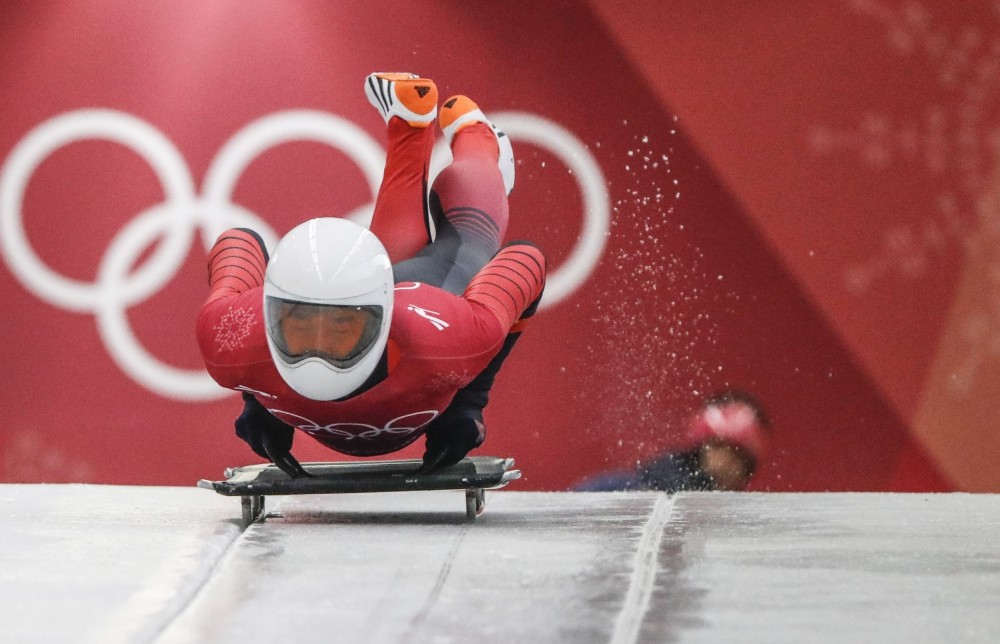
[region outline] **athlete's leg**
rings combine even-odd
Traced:
[[[473,102],[465,97],[455,97],[444,102],[439,122],[452,150],[453,162],[435,179],[430,196],[430,204],[437,226],[437,238],[414,258],[393,267],[396,281],[422,281],[431,283],[458,295],[463,293],[471,280],[498,251],[506,233],[509,215],[507,195],[513,186],[514,174],[513,154],[506,135],[496,130]],[[427,438],[423,468],[429,470],[457,462],[471,449],[481,444],[485,437],[483,414],[495,377],[521,334],[524,319],[530,317],[539,306],[536,299],[509,332],[499,352],[473,381],[457,392],[450,404],[426,431]]]
[[[377,73],[367,76],[365,91],[370,102],[383,115],[387,124],[388,146],[384,174],[377,198],[370,228],[386,248],[393,263],[412,257],[430,242],[427,206],[429,160],[434,146],[434,123],[437,107],[437,90],[433,81],[410,74]]]
[[[397,281],[421,281],[435,285],[456,294],[461,294],[471,279],[498,251],[505,234],[509,215],[506,186],[499,162],[501,137],[472,102],[463,96],[446,102],[441,114],[441,124],[451,144],[453,160],[437,177],[431,190],[430,205],[437,227],[436,239],[413,259],[394,266]],[[462,113],[453,113],[458,108]]]

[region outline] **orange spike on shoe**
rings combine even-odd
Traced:
[[[395,116],[404,120],[413,127],[426,128],[433,123],[437,115],[438,92],[434,81],[408,73],[385,73],[380,72],[370,74],[365,81],[365,94],[371,104],[380,112],[387,123],[391,117]]]
[[[442,106],[439,117],[439,125],[450,145],[456,133],[464,127],[477,122],[490,123],[476,103],[464,95],[450,97]]]

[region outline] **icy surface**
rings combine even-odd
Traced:
[[[642,641],[727,642],[1000,642],[1000,495],[938,494],[707,494],[679,495],[661,544],[658,582],[642,632]]]
[[[48,485],[0,485],[0,601],[4,642],[458,642],[481,641],[572,642],[846,642],[1000,642],[1000,495],[784,494],[600,494],[487,492],[487,510],[475,523],[466,522],[461,491],[268,498],[268,518],[239,533],[240,501],[197,489]]]
[[[232,520],[233,501],[196,489],[75,485],[0,485],[0,640],[7,642],[91,642],[105,644],[150,640],[185,607],[240,532],[238,522]]]
[[[608,641],[628,588],[636,542],[641,536],[657,495],[568,495],[487,491],[487,511],[473,523],[466,522],[462,492],[407,493],[398,494],[285,498],[279,506],[280,517],[252,526],[192,607],[165,635],[165,642],[243,642],[249,638],[280,639],[292,628],[295,642],[404,642],[537,641],[570,642]]]

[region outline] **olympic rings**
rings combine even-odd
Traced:
[[[332,114],[311,110],[288,110],[262,117],[237,132],[222,147],[207,169],[202,194],[198,194],[184,158],[171,141],[152,125],[128,113],[107,109],[84,109],[56,116],[33,129],[15,146],[0,171],[0,250],[13,274],[27,288],[54,307],[94,314],[102,340],[111,356],[128,375],[148,389],[166,397],[191,401],[216,399],[232,393],[219,387],[204,370],[185,370],[166,365],[151,355],[141,344],[128,324],[127,309],[153,296],[174,276],[186,258],[197,229],[206,252],[220,233],[233,226],[253,227],[272,248],[279,237],[263,219],[231,200],[240,176],[257,156],[279,144],[300,139],[324,143],[346,154],[361,169],[372,195],[372,201],[344,215],[366,226],[370,221],[384,166],[385,152],[377,141],[351,122]],[[150,165],[163,187],[165,200],[138,214],[116,233],[99,264],[96,281],[89,283],[67,278],[47,266],[33,249],[25,231],[22,212],[24,196],[33,173],[48,156],[65,145],[85,139],[110,140],[134,151]],[[521,139],[550,150],[571,169],[584,198],[584,224],[581,238],[563,265],[549,276],[543,308],[563,299],[585,282],[602,254],[609,226],[610,208],[600,167],[586,148],[570,133],[552,121],[518,111],[492,115],[513,140]],[[159,239],[156,249],[134,272],[128,273],[143,251]],[[435,158],[440,159],[443,151],[436,147]]]
[[[268,409],[268,411],[288,424],[296,428],[311,434],[327,435],[350,441],[358,438],[367,440],[378,439],[382,434],[399,435],[411,434],[423,427],[440,414],[435,410],[428,410],[406,414],[389,421],[382,427],[378,427],[363,423],[345,423],[339,422],[321,426],[317,422],[300,415],[280,409]],[[399,424],[404,420],[407,424]]]

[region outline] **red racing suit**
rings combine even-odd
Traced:
[[[425,426],[445,409],[458,390],[472,381],[500,350],[508,333],[517,330],[518,319],[543,291],[546,262],[539,248],[524,243],[506,246],[476,274],[461,297],[420,282],[397,283],[386,355],[388,374],[382,381],[357,395],[336,401],[315,401],[299,395],[286,384],[274,366],[264,332],[262,283],[266,260],[258,244],[243,230],[235,230],[222,234],[209,256],[210,293],[197,321],[197,340],[208,372],[222,387],[251,393],[272,415],[341,453],[358,456],[381,455],[402,449],[423,434]]]

